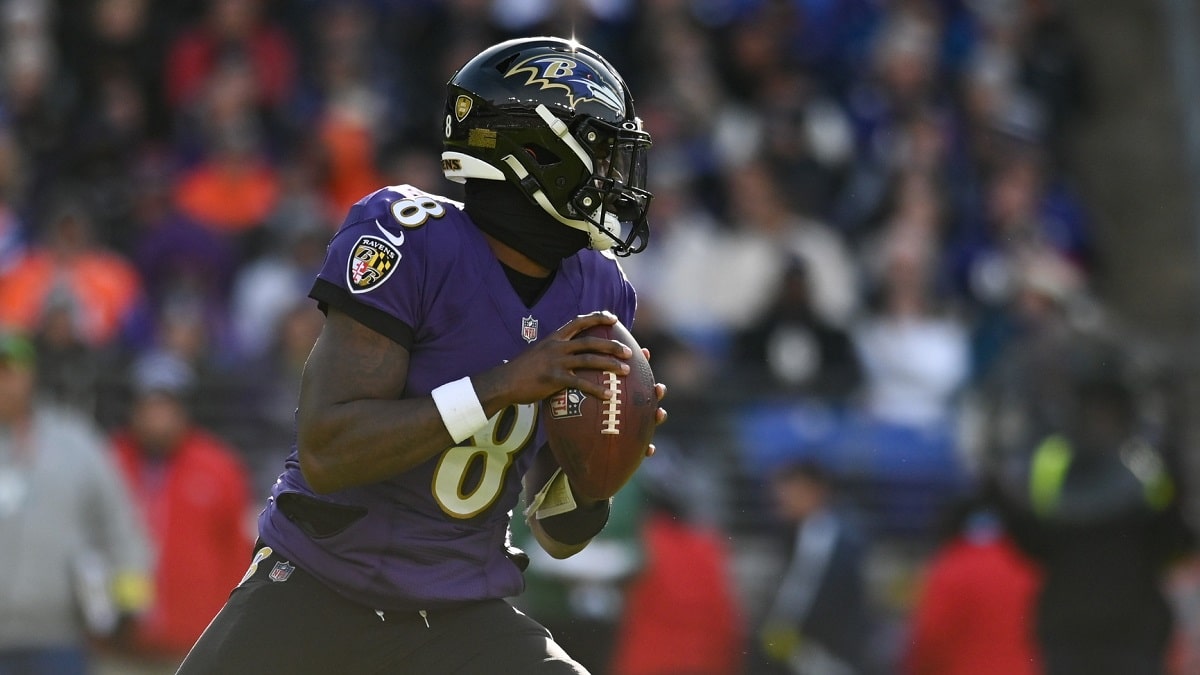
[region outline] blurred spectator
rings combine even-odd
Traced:
[[[731,170],[727,177],[728,209],[730,220],[738,229],[732,249],[720,252],[725,256],[735,257],[736,271],[730,270],[727,293],[736,291],[743,312],[733,324],[736,328],[761,315],[771,296],[770,289],[777,287],[790,261],[795,257],[803,261],[807,268],[813,311],[825,320],[840,325],[844,325],[857,308],[859,288],[858,277],[845,243],[838,234],[824,223],[804,216],[794,211],[783,197],[784,187],[769,166],[759,161]]]
[[[151,353],[135,362],[131,375],[134,396],[128,426],[114,435],[115,456],[155,547],[155,600],[133,626],[119,658],[128,658],[143,673],[172,673],[241,577],[252,545],[250,499],[247,474],[234,450],[192,421],[188,410],[194,378],[186,362],[164,353]]]
[[[950,273],[961,292],[973,302],[983,305],[1002,303],[1012,291],[1016,267],[1024,257],[1053,254],[1085,271],[1091,265],[1092,251],[1090,224],[1076,198],[1061,185],[1055,183],[1038,151],[1027,149],[1009,154],[990,174],[985,187],[985,202],[981,212],[967,214],[967,221],[960,225],[947,253],[946,260]]]
[[[696,523],[689,504],[696,498],[685,487],[689,468],[679,459],[661,450],[638,471],[630,488],[643,492],[647,508],[640,526],[645,563],[625,589],[625,599],[610,671],[613,675],[736,675],[744,671],[744,614],[731,582],[731,557],[719,533]]]
[[[639,300],[634,332],[640,345],[652,353],[654,373],[665,380],[670,378],[673,403],[671,415],[679,424],[673,426],[676,432],[686,434],[695,428],[689,421],[695,415],[699,420],[712,413],[707,409],[712,401],[712,393],[709,385],[722,360],[711,351],[716,348],[693,335],[685,335],[665,323],[666,319],[656,304]]]
[[[632,282],[645,291],[639,293],[639,312],[648,304],[664,328],[682,335],[695,337],[720,336],[728,329],[732,309],[721,289],[734,265],[722,266],[722,256],[733,236],[723,230],[716,218],[694,198],[689,186],[676,177],[661,175],[654,183],[655,243],[644,252],[620,261]]]
[[[176,171],[164,157],[147,157],[135,169],[136,185],[132,188],[134,240],[130,247],[132,259],[143,280],[149,306],[145,316],[139,317],[143,323],[153,323],[166,306],[180,296],[190,296],[215,315],[227,313],[230,288],[240,262],[235,242],[222,234],[200,225],[180,211],[173,202],[171,190]],[[131,340],[132,349],[143,349],[149,346],[158,331],[153,325],[138,325],[137,340]],[[214,323],[224,324],[226,319],[214,317]]]
[[[294,440],[294,424],[301,377],[310,352],[322,328],[324,315],[312,303],[294,297],[282,308],[260,355],[245,363],[245,391],[231,392],[241,410],[244,432],[230,438],[237,441],[251,470],[255,487],[268,488],[278,477],[280,464],[288,455]]]
[[[759,635],[765,655],[772,660],[785,665],[788,672],[800,675],[851,675],[864,672],[868,662],[868,651],[872,636],[865,585],[865,542],[850,520],[835,506],[833,482],[824,469],[812,462],[799,462],[782,467],[772,476],[771,487],[779,518],[795,527],[794,543],[786,569]]]
[[[239,351],[245,358],[252,359],[262,356],[271,345],[272,337],[280,319],[300,298],[304,298],[324,258],[326,246],[333,232],[333,226],[325,216],[321,203],[311,196],[298,195],[281,205],[269,222],[268,229],[272,244],[264,255],[241,267],[234,281],[230,305],[230,314]]]
[[[1194,546],[1194,534],[1183,520],[1175,483],[1158,451],[1139,433],[1139,407],[1124,354],[1113,347],[1093,342],[1077,342],[1070,356],[1067,407],[1057,429],[1038,443],[1017,475],[1024,484],[1001,472],[994,491],[1002,500],[1010,530],[1018,544],[1044,568],[1045,578],[1037,603],[1037,638],[1048,675],[1122,675],[1163,673],[1173,619],[1162,590],[1168,565],[1176,556]]]
[[[853,131],[844,109],[835,101],[821,94],[814,83],[802,71],[776,68],[763,83],[755,108],[762,117],[762,153],[767,162],[774,167],[788,187],[787,196],[792,207],[803,213],[824,214],[829,212],[835,196],[840,189],[853,157],[854,147]]]
[[[97,392],[103,369],[113,361],[116,350],[98,348],[87,343],[82,332],[82,311],[76,299],[68,292],[56,290],[47,297],[33,340],[38,354],[37,383],[39,394],[47,400],[89,416],[95,413]]]
[[[757,322],[737,334],[732,362],[739,378],[745,378],[751,398],[780,393],[838,405],[843,404],[857,391],[861,377],[859,358],[849,334],[821,318],[813,309],[808,272],[804,261],[796,259],[789,264],[768,308]]]
[[[1002,459],[1027,456],[1029,447],[1065,425],[1072,398],[1070,368],[1077,356],[1077,345],[1099,338],[1105,330],[1102,313],[1088,298],[1077,269],[1051,254],[1026,256],[1016,268],[1015,288],[1005,305],[982,314],[976,321],[975,364],[979,384],[976,388],[985,409],[984,444],[988,452]],[[1091,316],[1100,313],[1099,321]]]
[[[167,100],[176,109],[194,104],[207,86],[213,73],[236,62],[248,69],[252,78],[256,104],[265,108],[277,108],[285,104],[295,92],[296,59],[290,37],[265,17],[263,0],[206,0],[206,13],[202,20],[184,30],[169,48],[164,74]]]
[[[816,314],[828,322],[845,322],[857,303],[857,283],[852,261],[839,236],[822,223],[804,218],[793,212],[782,198],[777,178],[765,164],[755,162],[730,172],[726,192],[730,200],[728,210],[735,229],[723,230],[678,188],[667,184],[665,197],[664,220],[671,221],[659,247],[663,267],[646,270],[662,283],[656,295],[669,324],[683,335],[697,336],[718,344],[729,338],[729,333],[743,328],[762,317],[791,259],[802,259],[809,272],[812,305]],[[630,261],[630,266],[638,265],[638,274],[651,261]]]
[[[833,4],[820,0],[797,0],[791,4],[797,6],[792,38],[784,45],[789,53],[822,79],[824,86],[834,93],[841,93],[843,88],[860,79],[868,69],[872,46],[879,40],[879,25],[885,18],[885,10],[889,7],[901,7],[908,3],[880,3],[869,0],[842,0]]]
[[[904,169],[933,168],[920,166],[923,160],[944,161],[952,126],[953,110],[944,82],[938,76],[938,36],[942,20],[931,3],[921,2],[893,3],[881,22],[878,34],[871,44],[870,70],[864,78],[851,80],[845,100],[856,141],[856,160],[836,206],[836,219],[841,226],[856,230],[880,211],[897,173]],[[921,150],[933,150],[929,157],[921,157]],[[926,126],[933,122],[933,135]]]
[[[13,211],[15,200],[22,195],[26,172],[23,149],[14,136],[13,131],[5,119],[3,106],[0,104],[0,222],[15,219],[16,215]],[[5,240],[7,240],[12,228],[6,224],[2,231]]]
[[[130,86],[124,91],[136,98],[139,104],[144,105],[145,122],[148,135],[161,138],[167,128],[162,72],[165,42],[167,32],[163,12],[148,0],[92,0],[55,13],[57,45],[63,57],[64,64],[80,92],[81,99],[78,113],[83,113],[82,122],[86,123],[86,111],[105,96],[100,90],[113,79],[128,81]]]
[[[992,71],[984,77],[994,80],[992,86],[1000,103],[1014,96],[1028,97],[1037,103],[1040,118],[1038,138],[1045,141],[1051,150],[1061,153],[1064,124],[1071,119],[1079,119],[1088,107],[1090,80],[1075,32],[1059,0],[1033,0],[1021,4],[993,1],[967,3],[975,17],[979,35],[971,68],[977,71]]]
[[[182,173],[175,189],[175,199],[180,211],[201,225],[228,236],[243,234],[260,227],[275,206],[279,195],[279,175],[266,154],[264,131],[253,114],[254,81],[250,72],[241,63],[222,67],[213,73],[199,102],[200,160]]]
[[[14,203],[24,219],[32,218],[33,205],[53,193],[59,178],[56,162],[63,143],[70,133],[70,114],[74,100],[73,89],[63,80],[57,52],[50,35],[51,3],[34,0],[16,0],[0,6],[0,91],[0,121],[10,128],[25,157],[23,184],[26,193],[15,196]]]
[[[902,670],[904,675],[1036,675],[1042,672],[1034,641],[1034,606],[1039,580],[1038,570],[1016,547],[1004,530],[998,516],[983,503],[967,503],[955,507],[950,526],[950,534],[929,562],[911,620],[911,632]]]
[[[128,250],[133,232],[131,220],[132,195],[138,161],[151,146],[166,139],[169,126],[162,91],[163,46],[168,32],[161,9],[147,0],[98,0],[67,4],[54,13],[57,46],[63,61],[63,76],[74,92],[71,129],[58,153],[57,171],[87,188],[94,204],[93,214],[103,241]]]
[[[362,196],[373,192],[384,183],[379,174],[376,150],[387,137],[387,124],[394,121],[394,112],[386,94],[393,93],[383,75],[387,72],[378,42],[374,37],[374,25],[366,7],[357,3],[332,3],[322,9],[315,27],[317,54],[314,58],[314,103],[319,109],[312,124],[324,158],[324,191],[333,211],[340,214],[345,212]]]
[[[0,336],[0,569],[4,570],[4,583],[0,585],[0,672],[39,675],[85,675],[88,671],[88,638],[108,638],[119,624],[148,606],[153,589],[149,581],[150,553],[136,513],[101,433],[83,416],[39,401],[35,395],[35,353],[33,345],[23,336],[8,332]]]
[[[44,239],[27,250],[24,256],[0,274],[0,324],[28,332],[33,330],[45,310],[47,299],[56,293],[73,297],[80,311],[80,331],[87,344],[98,347],[111,344],[121,336],[142,300],[141,282],[136,272],[123,256],[100,247],[94,239],[93,222],[86,204],[69,196],[58,203],[48,219]]]
[[[925,240],[896,229],[885,246],[884,269],[878,309],[855,326],[853,334],[864,371],[864,404],[868,413],[880,421],[913,428],[943,427],[952,422],[956,396],[967,381],[969,362],[969,344],[965,329],[961,323],[938,306],[933,287],[932,252]]]
[[[704,137],[708,132],[727,95],[727,89],[720,80],[718,70],[725,61],[717,56],[724,43],[708,40],[704,31],[691,16],[685,2],[652,2],[641,8],[642,15],[632,28],[636,52],[646,56],[635,68],[621,70],[631,78],[631,90],[639,92],[638,109],[654,132],[656,157],[655,168],[679,162],[679,154],[690,150],[692,155],[698,155],[707,141]],[[681,169],[704,172],[702,167],[681,165]]]
[[[58,163],[63,173],[85,188],[99,240],[128,249],[134,234],[133,218],[134,204],[133,195],[137,164],[147,151],[146,134],[147,99],[136,82],[124,74],[113,74],[98,82],[95,100],[88,102],[84,119],[75,124],[67,145],[70,149]]]
[[[1172,603],[1172,609],[1178,620],[1178,627],[1169,657],[1168,672],[1172,675],[1188,675],[1200,671],[1200,558],[1193,555],[1173,569],[1167,584],[1167,594]]]

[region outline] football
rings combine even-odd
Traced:
[[[613,398],[601,401],[572,388],[560,391],[542,402],[542,418],[550,448],[576,491],[583,496],[593,499],[604,499],[612,496],[626,483],[641,463],[655,430],[658,405],[654,389],[655,378],[641,348],[625,326],[619,323],[587,329],[579,334],[620,341],[634,352],[628,360],[630,371],[628,375],[596,370],[578,371],[615,394]]]

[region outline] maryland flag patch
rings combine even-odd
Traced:
[[[348,261],[347,272],[347,286],[352,293],[361,293],[369,291],[379,285],[390,276],[401,256],[396,247],[378,237],[366,235],[359,238]]]

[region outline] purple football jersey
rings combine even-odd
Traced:
[[[383,610],[428,609],[472,600],[512,596],[524,590],[521,572],[507,556],[509,518],[520,497],[521,479],[544,440],[536,404],[512,406],[493,417],[473,438],[390,480],[323,495],[314,494],[302,476],[294,447],[259,519],[261,537],[276,551],[353,600]],[[456,202],[406,186],[393,186],[371,194],[354,206],[332,240],[312,294],[408,347],[411,356],[404,397],[426,397],[436,386],[498,366],[580,314],[607,309],[631,326],[636,296],[614,258],[589,249],[563,261],[550,285],[530,309],[520,300],[482,234]],[[342,530],[329,536],[311,537],[277,508],[280,495],[297,493],[366,514]]]

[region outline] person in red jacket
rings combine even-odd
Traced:
[[[1019,550],[1005,532],[998,516],[983,508],[964,507],[954,518],[953,534],[934,555],[927,570],[926,579],[913,613],[910,640],[902,671],[902,675],[1037,675],[1042,672],[1033,632],[1034,605],[1040,582],[1038,569]]]
[[[247,557],[252,548],[248,473],[233,449],[192,422],[186,400],[194,377],[185,362],[173,356],[156,352],[135,362],[132,372],[133,398],[128,428],[115,433],[113,444],[119,465],[143,517],[155,550],[155,602],[132,626],[122,656],[141,663],[138,672],[157,672],[147,664],[155,664],[172,673],[245,573]]]
[[[634,486],[645,494],[648,513],[641,528],[646,564],[627,590],[609,675],[738,675],[744,671],[743,658],[745,643],[744,615],[731,578],[731,559],[722,537],[717,531],[696,524],[686,514],[687,495],[682,493],[679,476],[686,475],[669,453],[658,451],[654,463],[647,462],[635,476]]]

